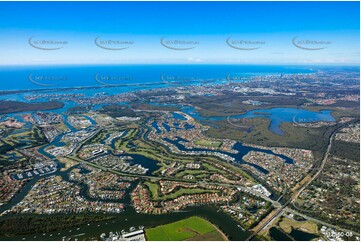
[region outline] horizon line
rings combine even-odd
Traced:
[[[360,67],[360,63],[223,63],[225,62],[217,63],[197,62],[187,63],[171,62],[173,63],[155,62],[154,63],[146,62],[142,63],[138,62],[133,63],[42,63],[32,64],[28,63],[18,64],[1,64],[0,62],[0,67],[5,67],[10,66],[8,67],[25,66],[39,66],[37,67],[46,66],[87,66],[98,65],[102,66],[109,65],[125,65],[123,66],[130,65],[248,65],[252,66],[252,65],[275,66],[273,65],[280,66],[292,66],[290,65],[297,66],[347,66]]]

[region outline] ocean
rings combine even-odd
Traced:
[[[81,87],[123,86],[125,91],[130,91],[138,89],[142,86],[146,88],[165,87],[171,85],[181,85],[215,83],[228,80],[237,81],[245,80],[250,77],[258,75],[312,73],[313,71],[310,67],[250,65],[162,65],[83,65],[49,66],[4,66],[0,67],[0,91],[19,90],[28,90],[56,88]]]

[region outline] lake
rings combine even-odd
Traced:
[[[336,121],[331,114],[332,110],[323,110],[319,112],[309,111],[310,110],[291,108],[281,107],[279,108],[264,109],[252,110],[247,112],[241,115],[232,116],[230,117],[235,119],[248,118],[266,118],[270,119],[271,123],[270,122],[269,130],[279,135],[283,135],[284,133],[280,127],[283,122],[307,123],[314,122],[322,121],[331,122]],[[226,120],[229,116],[213,117],[203,117],[192,107],[187,106],[182,108],[182,111],[186,113],[196,119],[202,121],[213,121]]]

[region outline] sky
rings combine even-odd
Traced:
[[[50,65],[79,64],[153,64],[157,63],[178,64],[327,64],[358,65],[360,57],[360,21],[359,2],[0,2],[0,65]]]

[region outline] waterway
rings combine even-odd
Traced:
[[[291,233],[287,234],[280,230],[280,229],[274,227],[269,230],[271,238],[272,238],[277,241],[288,241],[292,240],[301,241],[310,241],[315,239],[319,237],[319,236],[301,231],[302,230],[292,229]]]
[[[292,241],[292,238],[278,229],[274,227],[269,230],[270,236],[270,237],[274,239],[272,240],[279,241]]]
[[[125,212],[113,215],[117,218],[111,221],[104,221],[87,225],[87,224],[77,227],[51,233],[41,234],[32,234],[10,237],[0,237],[0,240],[62,240],[64,236],[67,238],[82,240],[83,239],[98,238],[101,233],[119,232],[123,229],[127,231],[132,227],[144,226],[147,228],[172,222],[189,217],[194,215],[204,217],[221,229],[231,240],[243,240],[248,237],[250,233],[238,227],[236,222],[227,215],[214,206],[206,206],[188,207],[183,211],[160,215],[141,214],[137,213],[131,205],[130,198],[130,192],[136,185],[138,181],[132,183],[131,187],[127,189],[125,196],[117,202],[121,202],[125,204]],[[39,179],[51,176],[61,176],[63,180],[73,182],[82,187],[81,195],[90,200],[95,200],[87,194],[88,188],[86,184],[74,182],[69,180],[69,172],[60,170],[65,166],[55,158],[44,150],[51,145],[60,146],[65,144],[60,141],[64,134],[58,136],[50,143],[45,145],[39,149],[40,153],[55,161],[58,165],[58,170],[54,173],[41,176],[36,176],[30,180],[10,202],[0,207],[0,213],[10,209],[22,200],[28,193]],[[155,161],[140,155],[130,155],[134,160],[133,162],[149,168],[149,173],[159,168]],[[67,122],[67,116],[64,115],[65,123],[72,132],[77,130]],[[2,218],[18,216],[19,215],[6,215]],[[47,215],[24,215],[27,216],[49,216]],[[83,168],[83,173],[90,172]],[[96,124],[92,119],[92,125]],[[79,164],[75,166],[79,168]]]
[[[70,91],[64,90],[60,88],[83,87],[93,87],[102,88],[101,91],[108,93],[119,93],[132,91],[142,89],[151,89],[161,87],[199,85],[212,84],[219,83],[228,79],[234,81],[244,81],[253,76],[275,75],[288,74],[313,73],[315,71],[306,66],[282,66],[260,65],[166,65],[162,64],[146,65],[138,65],[61,65],[55,66],[51,65],[47,66],[12,66],[0,67],[0,90],[38,90],[54,88],[56,93],[65,93]],[[62,77],[57,80],[46,81],[47,78],[38,79],[35,77]],[[100,83],[98,79],[103,80],[102,77],[113,77],[105,79],[107,83]],[[71,90],[71,93],[84,93],[84,90]],[[95,89],[89,92],[99,92],[100,89]],[[108,85],[121,85],[116,87],[111,87]],[[11,94],[10,98],[16,96],[16,94]],[[30,80],[42,80],[36,82]]]
[[[105,221],[83,225],[76,228],[70,228],[65,230],[42,234],[36,234],[8,237],[0,237],[1,240],[61,240],[64,236],[72,239],[76,238],[80,240],[93,237],[98,238],[101,233],[118,232],[124,229],[128,232],[130,227],[134,227],[145,226],[145,228],[149,228],[155,226],[173,222],[179,220],[192,216],[200,216],[210,221],[218,227],[232,240],[245,240],[250,234],[249,232],[245,231],[238,227],[236,222],[222,211],[218,211],[216,207],[212,206],[206,206],[190,207],[181,212],[159,215],[141,214],[136,212],[133,208],[128,206],[126,211],[116,215],[115,219],[111,221]]]
[[[284,133],[280,127],[283,122],[309,123],[322,121],[331,122],[336,121],[331,114],[332,111],[328,110],[324,110],[317,112],[301,109],[279,107],[281,108],[262,109],[256,110],[252,110],[240,115],[231,116],[230,118],[238,119],[245,118],[266,118],[270,119],[269,130],[279,135],[283,135]],[[209,117],[204,117],[199,114],[194,107],[186,106],[182,107],[182,111],[186,113],[196,119],[202,121],[213,121],[226,120],[229,116]]]
[[[123,70],[117,66],[107,68],[90,67],[85,74],[83,68],[71,67],[53,67],[38,69],[31,67],[21,67],[9,70],[1,69],[0,76],[1,80],[12,80],[12,82],[3,81],[0,90],[15,90],[18,86],[28,90],[44,88],[35,85],[29,81],[29,74],[46,75],[56,75],[67,76],[67,83],[60,83],[53,91],[18,93],[0,96],[1,100],[27,101],[25,96],[31,94],[85,94],[85,97],[91,97],[102,91],[109,95],[139,90],[173,86],[176,84],[165,83],[157,84],[160,73],[182,79],[183,70],[188,70],[185,79],[196,73],[199,80],[206,80],[210,85],[223,83],[229,72],[246,78],[253,75],[263,75],[279,73],[305,73],[313,72],[305,68],[284,69],[278,67],[220,66],[200,66],[196,67],[180,66],[175,67],[153,66],[130,67],[126,65]],[[117,232],[123,229],[127,230],[131,227],[143,226],[148,227],[164,224],[195,215],[203,217],[215,224],[233,240],[243,240],[248,237],[250,233],[241,229],[230,217],[213,206],[206,206],[190,207],[181,212],[161,215],[138,214],[129,204],[129,192],[125,198],[127,206],[125,211],[116,215],[116,219],[112,221],[105,221],[91,224],[43,235],[39,234],[0,238],[2,240],[61,240],[63,236],[80,239],[84,239],[92,237],[97,237],[102,233]],[[33,177],[9,203],[0,208],[0,212],[4,212],[22,200],[40,178],[56,175],[60,176],[65,180],[69,180],[68,171],[60,171],[64,166],[56,158],[45,152],[45,148],[51,145],[63,145],[60,141],[63,136],[59,136],[52,142],[42,147],[39,152],[57,162],[59,168],[55,173]],[[94,79],[94,75],[100,72],[105,75],[132,76],[133,86],[121,86],[117,87],[101,86]],[[272,131],[278,132],[277,128],[281,122],[286,122],[295,117],[304,118],[303,114],[298,111],[282,118],[278,121],[277,117],[281,114],[272,110],[267,115],[271,120]],[[234,148],[238,150],[239,154],[225,153],[235,158],[238,162],[243,162],[242,157],[251,150],[274,153],[270,151],[244,146],[238,142]],[[204,122],[224,119],[228,117],[214,117],[206,118],[202,117],[194,110],[185,107],[183,111],[197,119]],[[66,101],[63,108],[49,112],[65,113],[69,108],[77,105],[73,102]],[[143,165],[154,162],[138,156],[133,156],[134,160],[138,161]],[[68,87],[74,87],[97,86],[97,88],[65,90],[57,88]],[[257,113],[246,113],[245,116],[236,116],[233,118],[256,117]],[[177,86],[198,85],[201,83],[186,83],[178,82]],[[145,76],[147,81],[157,80],[150,86],[143,85]],[[72,132],[76,130],[67,122],[67,118],[64,114],[65,123]],[[82,195],[87,197],[85,184],[82,188]],[[7,115],[18,118],[22,114],[28,112]],[[178,148],[187,150],[179,143],[175,142]],[[328,117],[327,110],[324,116],[316,116],[320,119]],[[198,73],[209,73],[209,76],[199,76]],[[285,156],[286,162],[293,163],[291,159]],[[174,114],[174,118],[184,120],[180,116]],[[44,98],[35,101],[48,101]],[[267,110],[258,110],[258,112],[267,112]],[[204,149],[193,149],[198,152]],[[94,120],[89,119],[94,126]],[[194,128],[188,125],[187,129]],[[163,124],[167,130],[170,128]],[[10,217],[19,215],[6,215]],[[31,215],[35,216],[47,216],[45,215]],[[142,76],[136,76],[141,72]],[[100,108],[102,104],[95,107]]]
[[[260,171],[266,174],[268,174],[268,170],[265,169],[257,165],[244,161],[243,158],[249,151],[261,152],[274,155],[279,157],[285,160],[285,163],[292,164],[294,164],[294,160],[289,157],[285,156],[286,155],[277,154],[270,150],[253,147],[248,146],[244,145],[240,142],[238,142],[234,145],[233,149],[237,151],[238,153],[236,154],[228,152],[222,151],[217,151],[201,148],[193,148],[189,149],[184,146],[184,145],[180,143],[181,141],[186,142],[188,141],[186,140],[178,137],[174,140],[172,140],[168,138],[165,138],[164,140],[176,146],[179,150],[184,151],[206,152],[216,152],[224,154],[234,158],[237,163],[240,164],[248,164],[254,167]]]

